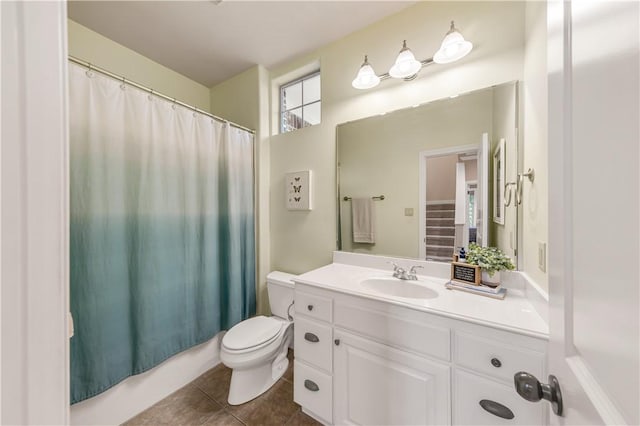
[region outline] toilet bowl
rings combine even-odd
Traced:
[[[230,405],[239,405],[255,398],[269,389],[285,372],[289,364],[287,353],[293,338],[293,275],[275,271],[267,274],[267,286],[270,306],[273,316],[258,316],[250,318],[235,325],[224,335],[221,345],[221,360],[224,365],[232,369],[232,373],[228,401]]]

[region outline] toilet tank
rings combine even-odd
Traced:
[[[273,315],[284,319],[288,319],[288,315],[287,310],[292,303],[294,298],[294,284],[293,279],[297,276],[292,274],[276,271],[272,271],[267,276],[267,285],[270,308]],[[292,306],[289,312],[294,317],[294,309]]]

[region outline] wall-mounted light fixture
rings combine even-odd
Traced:
[[[402,79],[406,81],[410,81],[416,78],[418,73],[423,67],[434,63],[443,64],[455,62],[468,54],[473,49],[473,44],[465,39],[456,28],[452,20],[450,29],[446,34],[439,49],[432,58],[427,59],[420,61],[416,60],[415,56],[407,46],[405,39],[403,42],[403,46],[398,55],[394,64],[387,73],[378,76],[375,72],[370,64],[366,55],[363,63],[360,68],[356,77],[352,82],[352,86],[357,89],[368,89],[376,86],[383,80],[390,78]]]

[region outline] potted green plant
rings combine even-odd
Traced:
[[[474,243],[470,243],[466,259],[469,264],[480,266],[482,269],[482,283],[492,286],[497,286],[500,282],[500,271],[505,270],[513,270],[515,267],[512,261],[506,254],[496,247],[481,247]]]

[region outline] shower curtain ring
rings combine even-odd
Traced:
[[[152,98],[154,94],[154,89],[151,89],[149,96],[148,94],[148,99],[151,101],[154,99]]]
[[[124,90],[126,89],[126,82],[125,77],[122,77],[122,82],[120,86],[121,89]]]
[[[175,111],[176,105],[176,98],[173,98],[172,109],[174,109]]]
[[[91,63],[88,63],[88,70],[86,72],[87,77],[91,78],[92,76],[93,78],[93,74],[92,70],[93,68]]]

